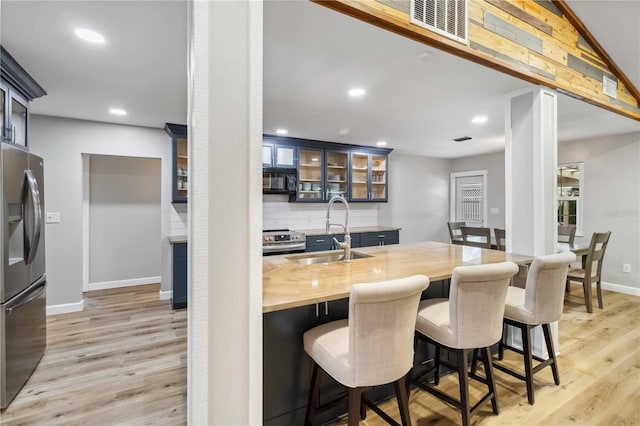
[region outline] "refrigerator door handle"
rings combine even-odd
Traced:
[[[42,228],[42,215],[39,192],[37,182],[31,170],[25,170],[25,177],[27,181],[29,195],[31,198],[33,209],[33,219],[34,223],[33,232],[28,242],[25,246],[28,250],[25,261],[26,265],[32,263],[37,253],[40,240],[40,236]]]
[[[6,307],[6,309],[7,315],[11,315],[12,311],[16,310],[22,306],[23,306],[29,303],[40,296],[45,290],[46,288],[46,281],[44,281],[38,286],[40,287],[38,291],[37,291],[31,296],[27,299],[20,302],[15,305],[10,307]]]

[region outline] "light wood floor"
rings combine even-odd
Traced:
[[[158,285],[92,292],[86,295],[84,312],[48,317],[48,349],[40,365],[18,397],[2,415],[1,425],[144,425],[180,425],[186,423],[186,310],[172,312],[168,301],[158,301]],[[528,405],[524,383],[496,371],[501,415],[493,415],[489,404],[472,418],[472,423],[486,425],[640,425],[640,298],[604,291],[605,310],[594,308],[594,314],[586,314],[578,285],[568,297],[560,326],[561,354],[559,358],[561,385],[555,387],[549,368],[535,375],[535,406]],[[460,413],[430,395],[413,389],[410,404],[413,426],[460,424]],[[457,396],[457,377],[450,375],[442,379],[440,388]],[[386,424],[370,410],[363,426],[376,426]],[[390,400],[382,407],[398,419],[395,400]],[[508,351],[505,357],[519,367],[521,361]],[[474,385],[475,396],[479,396],[483,388]]]
[[[561,353],[558,359],[561,385],[555,387],[550,368],[546,368],[534,376],[535,406],[528,405],[525,383],[499,371],[495,371],[500,411],[499,416],[493,415],[490,402],[472,418],[472,424],[497,425],[640,425],[640,297],[604,291],[604,310],[599,309],[596,301],[592,314],[586,313],[581,287],[576,285],[566,299],[564,313],[559,324]],[[412,388],[410,399],[410,408],[413,426],[461,424],[461,417],[458,411],[427,393]],[[458,398],[457,374],[453,374],[442,379],[439,387]],[[521,358],[508,350],[504,356],[512,367],[522,369]],[[370,426],[387,424],[369,410],[367,418],[360,424]],[[381,407],[399,420],[396,401],[392,399]],[[476,392],[472,404],[478,401],[486,388],[471,381]]]
[[[85,293],[85,311],[48,317],[47,350],[38,367],[28,382],[6,411],[1,414],[1,425],[112,425],[116,424],[139,425],[177,425],[186,423],[186,310],[172,311],[169,301],[158,301],[159,284]]]

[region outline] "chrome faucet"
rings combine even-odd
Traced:
[[[333,240],[339,249],[344,249],[343,262],[347,263],[351,262],[351,240],[348,223],[349,215],[349,205],[347,201],[343,196],[337,196],[332,198],[329,202],[327,207],[326,222],[326,234],[331,234],[330,227],[333,225],[341,226],[344,230],[345,235],[344,238],[344,242],[339,242],[334,236]],[[334,224],[330,223],[330,214],[332,206],[337,201],[344,203],[346,208],[345,224]]]

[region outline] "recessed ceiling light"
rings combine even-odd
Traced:
[[[348,91],[349,96],[354,97],[359,97],[363,96],[366,92],[365,89],[361,88],[353,88]]]
[[[110,113],[114,115],[123,116],[127,115],[127,114],[126,110],[119,108],[111,108],[109,111]]]
[[[79,28],[74,31],[75,35],[84,40],[93,43],[104,43],[105,39],[102,35],[92,30],[84,29]]]
[[[339,135],[345,135],[349,134],[350,129],[345,127],[346,128],[341,128],[339,131]]]
[[[287,129],[279,128],[281,129],[277,129],[276,132],[277,134],[284,135],[288,134],[288,130]]]
[[[472,118],[472,123],[477,124],[482,124],[488,121],[488,118],[485,116],[477,116]]]
[[[385,141],[379,141],[375,144],[378,146],[386,146],[387,144],[387,142]]]

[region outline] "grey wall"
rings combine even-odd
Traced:
[[[569,142],[558,143],[558,163],[584,162],[584,186],[583,203],[584,237],[576,237],[576,243],[588,244],[592,233],[610,230],[612,234],[603,265],[603,281],[640,290],[640,133],[629,134]],[[500,207],[500,215],[489,215],[489,227],[504,227],[504,152],[493,154],[456,159],[452,160],[451,172],[488,169],[488,199],[489,207]],[[623,263],[631,264],[632,273],[622,273]]]
[[[593,232],[603,232],[608,230],[612,233],[603,264],[603,281],[640,289],[640,132],[631,134],[561,143],[558,146],[558,163],[584,162],[583,204],[584,228],[584,237],[576,237],[576,243],[588,244]],[[631,264],[631,273],[622,273],[623,263]]]
[[[487,187],[488,219],[488,227],[505,229],[505,164],[504,151],[496,153],[453,159],[451,161],[451,172],[460,172],[480,170],[487,170]],[[498,208],[499,214],[491,214],[491,208]]]
[[[171,146],[169,137],[163,130],[43,116],[32,115],[30,125],[30,142],[32,152],[44,158],[46,187],[45,200],[48,212],[61,212],[61,223],[46,225],[46,255],[48,282],[47,296],[49,305],[76,303],[82,301],[83,240],[82,235],[82,185],[83,179],[82,154],[94,154],[160,158],[162,162],[162,189],[161,202],[162,206],[161,227],[163,267],[162,276],[162,289],[170,289],[169,262],[170,248],[168,241],[171,177]]]
[[[406,243],[425,241],[435,241],[448,242],[449,238],[446,224],[449,220],[449,182],[450,160],[402,154],[391,152],[389,163],[389,203],[379,205],[378,220],[379,225],[398,226],[402,228],[400,232],[400,243]]]
[[[116,281],[161,276],[161,159],[96,155],[90,155],[90,238],[89,263],[90,283]]]

